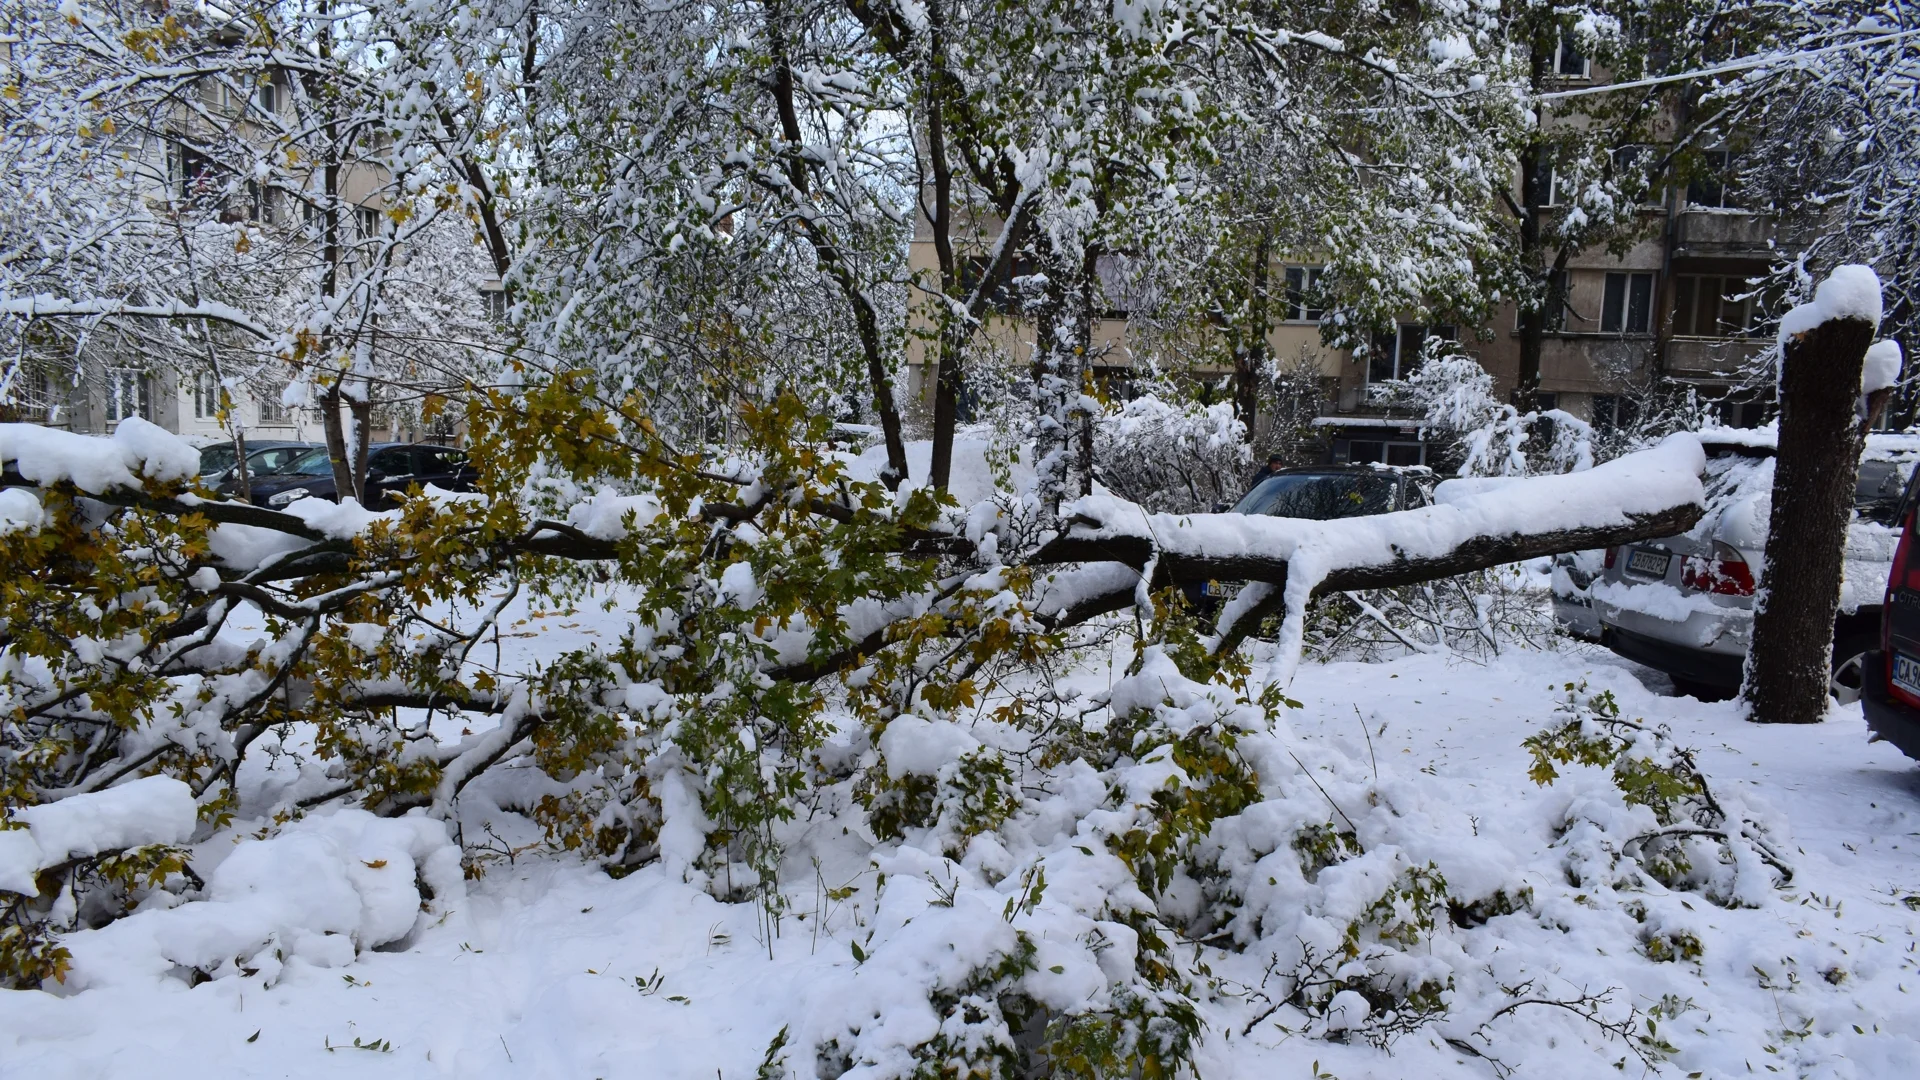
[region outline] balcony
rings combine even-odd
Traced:
[[[1772,347],[1767,340],[1748,338],[1712,338],[1676,337],[1667,342],[1666,369],[1668,376],[1685,379],[1729,380],[1740,374],[1742,369],[1762,356]]]
[[[1773,250],[1771,243],[1777,233],[1772,215],[1743,212],[1735,210],[1689,209],[1680,214],[1676,226],[1676,240],[1674,254],[1676,258],[1744,258],[1767,257]]]

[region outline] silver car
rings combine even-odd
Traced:
[[[1598,574],[1582,588],[1601,642],[1621,656],[1667,673],[1678,690],[1708,700],[1729,698],[1740,686],[1752,626],[1754,593],[1761,573],[1770,518],[1774,460],[1773,432],[1766,430],[1705,432],[1707,508],[1699,523],[1686,534],[1614,547],[1604,552]],[[1920,455],[1920,437],[1897,435],[1870,435],[1862,460],[1845,553],[1840,613],[1834,629],[1834,693],[1844,703],[1858,698],[1862,655],[1876,647],[1885,582],[1900,534],[1894,518],[1906,479]],[[1556,587],[1556,610],[1565,622],[1576,598],[1562,600]]]

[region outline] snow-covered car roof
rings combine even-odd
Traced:
[[[1701,430],[1698,435],[1709,456],[1724,452],[1745,452],[1753,456],[1769,456],[1777,449],[1778,431],[1776,423],[1756,428],[1713,427]],[[1920,457],[1920,434],[1876,432],[1868,434],[1861,460],[1886,460],[1909,461]]]

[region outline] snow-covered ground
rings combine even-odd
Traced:
[[[1604,1015],[1654,1011],[1657,1037],[1674,1047],[1663,1076],[1911,1077],[1920,1063],[1920,767],[1867,738],[1855,708],[1817,728],[1758,727],[1736,719],[1732,706],[1664,696],[1659,676],[1587,651],[1511,654],[1487,666],[1428,656],[1381,664],[1304,665],[1290,691],[1303,707],[1288,714],[1295,745],[1363,762],[1381,776],[1372,789],[1437,850],[1460,849],[1449,869],[1525,880],[1533,904],[1445,942],[1452,971],[1484,968],[1487,983],[1458,974],[1447,1019],[1400,1037],[1389,1049],[1288,1031],[1306,1019],[1291,1008],[1269,1012],[1260,994],[1268,953],[1202,948],[1213,989],[1200,992],[1207,1028],[1197,1058],[1204,1077],[1328,1076],[1342,1078],[1640,1075],[1645,1068],[1627,1045],[1561,1005],[1530,1005],[1493,1017],[1508,1001],[1608,994]],[[754,1077],[781,1029],[789,1031],[784,1066],[808,1074],[811,1040],[855,1008],[886,1009],[887,980],[858,977],[857,944],[904,940],[915,927],[873,899],[876,874],[839,818],[825,816],[796,826],[786,885],[792,907],[773,935],[756,904],[724,904],[657,863],[618,881],[553,856],[499,858],[460,895],[413,836],[382,840],[356,822],[321,823],[361,865],[350,876],[372,880],[418,856],[421,877],[441,879],[437,902],[413,932],[362,952],[292,947],[272,976],[236,971],[195,986],[158,966],[131,966],[76,993],[0,993],[0,1075],[37,1077],[184,1076]],[[1639,917],[1570,883],[1550,823],[1573,801],[1606,787],[1595,771],[1572,768],[1550,788],[1530,782],[1524,739],[1551,720],[1570,680],[1614,691],[1625,715],[1667,725],[1698,757],[1721,800],[1768,824],[1793,865],[1794,881],[1751,908],[1728,909],[1654,885],[1638,894]],[[215,872],[214,893],[282,895],[274,902],[322,911],[326,879],[263,880],[258,866]],[[1699,957],[1658,962],[1645,954],[1649,930],[1696,937]],[[969,924],[936,905],[920,907],[920,936],[966,935]],[[80,973],[118,959],[99,950],[137,935],[76,946]],[[396,915],[373,909],[391,896],[362,887],[361,928]],[[1487,987],[1523,969],[1536,985],[1495,995]],[[554,631],[569,618],[555,614],[525,626]]]

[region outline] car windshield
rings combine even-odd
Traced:
[[[1322,520],[1373,515],[1392,511],[1395,507],[1398,478],[1391,473],[1377,472],[1342,471],[1322,473],[1285,473],[1268,478],[1246,494],[1234,508],[1236,513]]]
[[[318,476],[331,475],[332,468],[327,451],[323,448],[314,448],[291,461],[283,468],[276,471],[276,475],[314,475]]]
[[[199,470],[202,475],[219,472],[231,467],[236,459],[234,447],[229,444],[207,446],[201,449]]]
[[[248,467],[251,474],[259,476],[273,475],[281,472],[290,464],[310,452],[297,447],[278,447],[261,450],[248,455]]]

